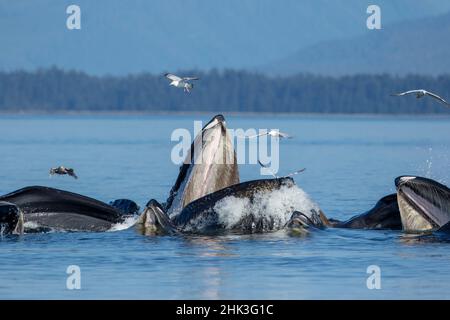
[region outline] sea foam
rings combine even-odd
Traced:
[[[218,215],[219,222],[224,225],[227,229],[233,229],[245,216],[253,215],[255,219],[262,218],[266,220],[273,220],[278,229],[283,227],[289,220],[294,211],[299,211],[310,216],[312,208],[318,212],[321,208],[311,199],[309,195],[296,185],[289,186],[285,185],[279,189],[268,191],[263,191],[256,193],[255,197],[251,200],[247,198],[240,198],[233,196],[226,197],[217,203],[214,208]]]
[[[136,215],[135,216],[131,216],[126,218],[124,221],[113,225],[108,231],[109,232],[119,231],[128,229],[133,226],[134,226],[140,216]]]

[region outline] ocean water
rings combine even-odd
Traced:
[[[306,237],[291,237],[283,231],[269,234],[206,236],[152,237],[141,235],[132,228],[102,233],[54,233],[0,237],[0,298],[63,299],[299,299],[369,299],[450,298],[450,240],[440,237],[421,238],[395,231],[369,231],[330,229],[312,232]],[[164,202],[178,173],[178,167],[171,162],[170,153],[175,144],[170,138],[174,129],[183,127],[193,132],[194,120],[208,121],[212,115],[116,116],[4,116],[0,117],[0,193],[4,194],[29,185],[44,185],[80,193],[106,202],[119,198],[131,198],[142,207],[151,197]],[[228,128],[278,128],[293,135],[294,139],[282,141],[280,148],[280,176],[304,167],[307,171],[295,177],[296,184],[313,199],[329,217],[345,219],[368,210],[383,196],[395,191],[394,178],[404,174],[430,177],[445,184],[449,183],[450,147],[450,117],[280,116],[249,116],[226,116]],[[48,168],[62,164],[75,168],[80,180],[65,177],[48,177]],[[78,265],[81,271],[81,290],[69,290],[66,285],[69,265]],[[381,289],[367,288],[367,267],[377,265],[381,272]],[[241,181],[261,178],[258,165],[240,165]]]

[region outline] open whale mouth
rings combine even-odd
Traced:
[[[195,137],[188,154],[181,168],[177,179],[164,206],[168,214],[172,216],[178,214],[187,204],[208,194],[232,185],[239,183],[239,175],[236,156],[231,138],[227,130],[225,119],[222,115],[215,115],[203,128],[199,134]]]
[[[450,189],[443,185],[433,180],[426,178],[411,176],[402,176],[395,179],[395,183],[397,190],[398,201],[403,228],[405,231],[416,232],[431,231],[439,229],[450,221]]]
[[[147,235],[166,234],[176,234],[177,230],[173,223],[165,212],[164,209],[156,200],[152,199],[147,204],[145,209],[139,218],[136,224],[138,230]]]

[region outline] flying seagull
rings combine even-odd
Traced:
[[[260,160],[258,160],[259,165],[264,168],[268,169],[271,174],[274,178],[279,179],[280,177],[281,176],[276,175],[267,165],[262,164]],[[291,177],[300,173],[304,172],[307,169],[305,168],[298,170],[287,175],[281,177],[284,178],[287,177]]]
[[[255,138],[260,136],[269,135],[273,137],[284,138],[285,138],[289,139],[293,137],[285,133],[281,132],[277,130],[270,130],[270,131],[262,133],[255,135],[250,136],[247,138]]]
[[[63,166],[58,166],[60,167],[52,168],[50,170],[50,176],[57,174],[58,175],[67,175],[71,176],[76,179],[78,179],[78,176],[75,174],[74,169],[70,168],[66,168]]]
[[[199,80],[199,78],[197,77],[184,77],[182,78],[173,74],[167,72],[164,76],[170,80],[171,80],[170,86],[173,86],[179,88],[183,88],[184,92],[188,92],[188,94],[192,88],[193,90],[194,85],[188,81]]]
[[[418,99],[422,98],[427,95],[450,107],[450,103],[449,103],[444,99],[439,96],[438,95],[423,89],[418,89],[416,90],[412,90],[400,93],[394,94],[391,95],[393,96],[397,96],[416,95],[417,100]]]

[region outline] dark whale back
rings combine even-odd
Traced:
[[[400,230],[402,229],[402,225],[399,208],[397,201],[397,194],[391,194],[379,200],[373,208],[364,213],[351,218],[344,222],[337,223],[334,227],[360,229],[379,229]]]
[[[52,188],[39,186],[32,186],[21,189],[0,197],[0,201],[13,203],[21,209],[25,216],[32,214],[40,214],[44,213],[51,214],[69,214],[89,217],[114,224],[123,221],[123,213],[119,210],[103,202],[85,196],[70,192]]]

